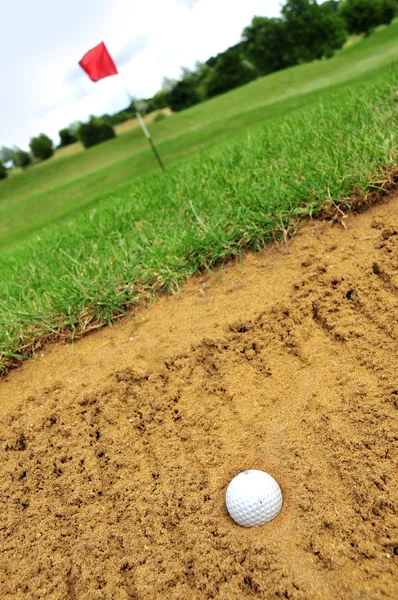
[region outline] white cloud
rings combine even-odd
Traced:
[[[116,111],[126,106],[127,98],[123,90],[125,84],[133,95],[140,97],[151,97],[161,86],[163,77],[178,78],[182,66],[192,68],[196,61],[204,61],[239,41],[242,30],[255,15],[277,16],[281,0],[246,0],[242,2],[227,0],[114,0],[70,0],[66,3],[59,3],[52,0],[36,0],[35,2],[9,3],[2,10],[2,21],[0,27],[0,55],[9,59],[3,61],[0,76],[0,145],[18,145],[27,148],[30,136],[45,132],[58,142],[57,131],[72,121],[86,119],[89,115]],[[95,84],[90,81],[78,65],[83,53],[104,40],[119,69],[120,76],[109,77]]]

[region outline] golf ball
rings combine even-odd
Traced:
[[[258,470],[247,470],[240,473],[232,479],[227,489],[226,496],[226,504],[228,512],[232,519],[241,526],[248,527],[252,527],[262,525],[270,521],[278,515],[282,507],[282,493],[278,484],[272,476],[265,472]]]

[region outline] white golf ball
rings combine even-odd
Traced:
[[[238,474],[230,483],[227,489],[226,496],[226,505],[229,514],[234,521],[240,525],[246,527],[252,527],[262,525],[270,521],[278,515],[282,507],[282,493],[278,484],[272,476],[265,472],[258,470],[248,470]]]

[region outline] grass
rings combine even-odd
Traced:
[[[57,148],[49,161],[50,162],[59,158],[73,155],[79,153],[84,152],[84,147],[80,141],[66,146]],[[133,117],[132,118],[114,126],[115,134],[119,135],[134,129],[139,126],[137,118]],[[165,108],[144,116],[143,119],[147,124],[153,121],[159,113],[163,113],[167,116],[173,113],[169,108]],[[11,172],[11,174],[21,174],[24,172],[19,168]],[[48,164],[48,162],[42,162],[35,165],[36,166],[44,166]]]
[[[397,68],[389,67],[349,87],[336,88],[320,101],[318,96],[309,96],[304,106],[291,112],[288,99],[284,115],[282,100],[278,107],[280,115],[245,134],[245,138],[216,147],[169,170],[167,174],[149,174],[69,219],[42,230],[31,239],[4,250],[0,255],[0,368],[5,369],[27,355],[43,340],[65,332],[73,337],[102,323],[110,322],[145,295],[177,289],[186,278],[203,268],[210,268],[247,248],[259,249],[303,215],[310,215],[326,205],[347,201],[353,189],[365,194],[370,187],[379,186],[383,173],[396,164],[398,151],[398,109],[395,99],[398,82]],[[184,153],[176,138],[168,141],[170,155]],[[235,122],[226,117],[220,136]],[[103,169],[82,179],[97,177],[107,171]],[[224,106],[230,101],[224,96]]]
[[[248,126],[254,131],[262,129],[264,123],[282,115],[286,115],[314,102],[325,99],[334,91],[342,91],[353,82],[371,77],[398,56],[398,19],[391,26],[353,44],[328,61],[317,61],[282,71],[258,80],[222,96],[203,103],[151,125],[152,134],[164,161],[169,169],[203,151],[214,153],[221,142],[239,140],[245,136]],[[116,139],[86,151],[68,154],[34,167],[26,172],[12,177],[0,183],[0,248],[18,242],[44,226],[93,204],[122,188],[128,182],[153,172],[157,173],[158,167],[144,137],[137,127],[119,135]]]

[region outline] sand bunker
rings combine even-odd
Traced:
[[[180,293],[139,311],[129,320],[93,334],[72,346],[49,345],[42,355],[0,380],[0,598],[93,600],[290,598],[296,600],[327,599],[395,599],[398,595],[398,391],[397,368],[398,312],[398,201],[397,197],[337,224],[311,222],[304,226],[291,243],[246,257],[242,264],[230,263],[223,270],[191,279]],[[225,489],[233,476],[248,467],[270,472],[282,487],[285,502],[279,517],[261,528],[244,529],[231,522],[224,505]]]

